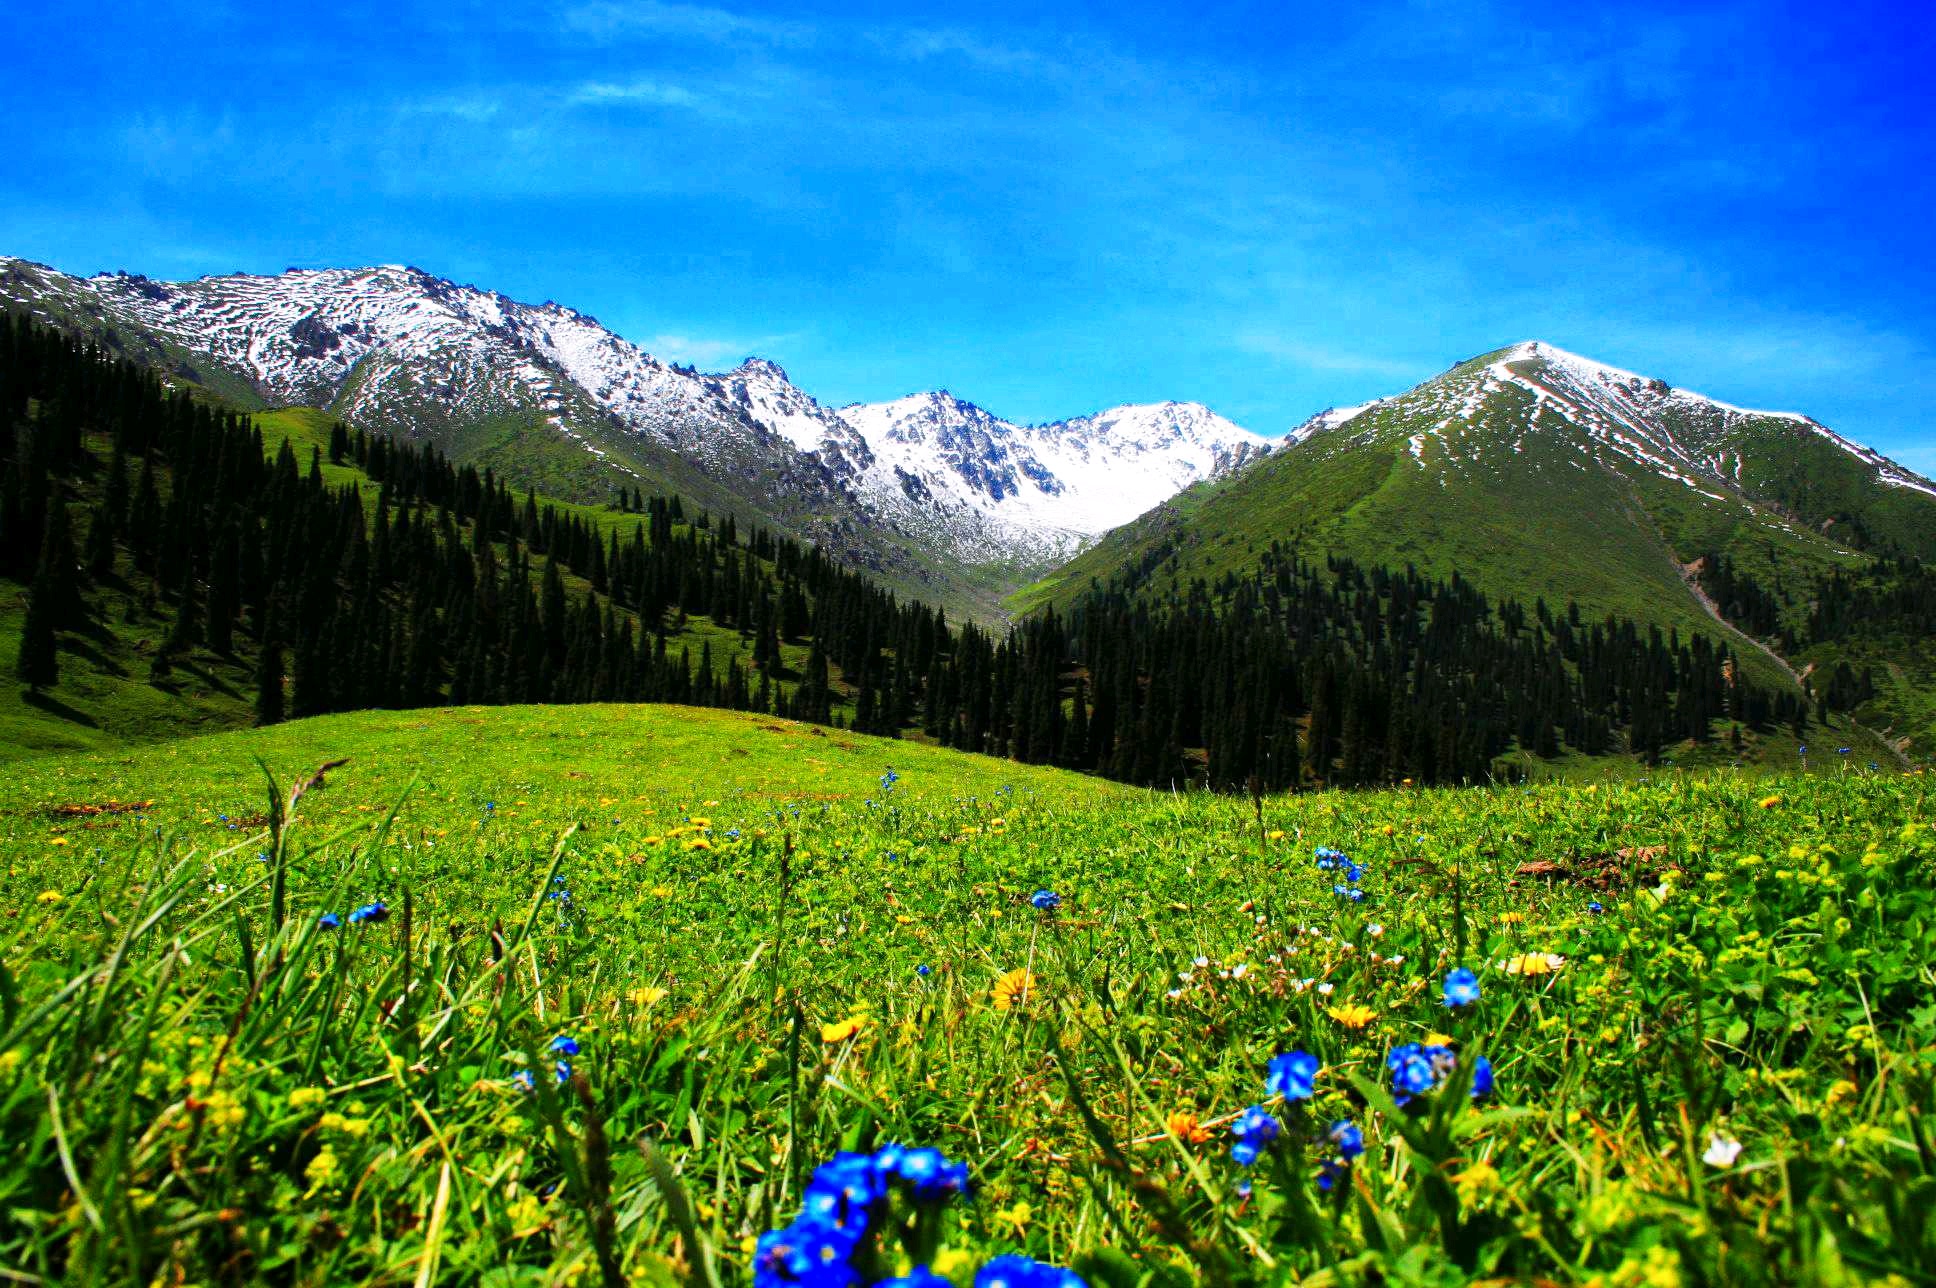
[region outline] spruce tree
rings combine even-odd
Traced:
[[[281,643],[272,633],[267,633],[259,653],[256,680],[255,722],[259,726],[278,724],[284,719],[284,655]]]

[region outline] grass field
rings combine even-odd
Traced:
[[[1936,1260],[1936,1001],[1929,779],[1833,763],[1803,777],[1661,774],[1629,781],[1242,799],[1137,792],[1052,771],[730,713],[642,707],[464,709],[340,716],[114,752],[16,761],[0,789],[0,1133],[0,1268],[18,1282],[742,1283],[852,1283],[927,1265],[959,1285],[1002,1252],[1075,1268],[1091,1283],[1927,1283]],[[886,1202],[816,1167],[890,1142],[937,1147],[969,1168],[971,1199],[905,1184]],[[349,758],[278,818],[256,757],[277,777],[280,802],[322,762]],[[777,1254],[815,1239],[843,1254],[803,1270]],[[1445,979],[1471,969],[1477,1000],[1449,1008]]]

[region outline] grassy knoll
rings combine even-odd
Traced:
[[[1625,782],[1239,799],[1137,792],[1051,771],[734,714],[646,706],[352,714],[116,752],[19,761],[0,787],[0,1212],[0,1266],[30,1282],[745,1283],[764,1234],[816,1211],[860,1248],[806,1277],[827,1284],[905,1270],[916,1256],[959,1285],[1002,1251],[1076,1267],[1092,1284],[1557,1282],[1607,1284],[1924,1282],[1936,1256],[1936,1006],[1929,778],[1834,767],[1805,777],[1657,774]],[[832,1209],[813,1170],[840,1151],[890,1142],[937,1146],[970,1168],[973,1199]],[[348,756],[278,827],[255,756],[289,788],[318,763]],[[1478,1000],[1449,1009],[1441,985],[1461,965],[1474,971]],[[1249,1125],[1255,1162],[1232,1159],[1233,1122]]]

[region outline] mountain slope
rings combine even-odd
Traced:
[[[906,592],[989,615],[999,595],[1190,483],[1238,468],[1268,450],[1268,443],[1193,403],[1122,408],[1037,427],[1015,426],[942,392],[835,412],[798,389],[775,364],[757,358],[715,376],[666,363],[575,310],[549,303],[533,306],[406,267],[288,271],[276,276],[230,275],[172,284],[120,273],[81,279],[17,259],[0,258],[0,300],[97,339],[242,408],[314,406],[368,430],[436,443],[451,459],[557,495],[604,501],[620,486],[667,492],[816,543]]]
[[[1698,559],[1719,553],[1760,583],[1783,588],[1786,623],[1807,618],[1810,585],[1835,571],[1866,567],[1875,551],[1936,558],[1936,485],[1840,437],[1806,416],[1741,409],[1534,341],[1469,360],[1405,393],[1356,408],[1322,413],[1292,433],[1286,447],[1227,481],[1186,491],[1074,558],[1026,602],[1070,602],[1094,582],[1117,583],[1146,595],[1248,569],[1276,542],[1304,553],[1462,576],[1490,594],[1578,607],[1589,618],[1611,613],[1688,632],[1716,633],[1716,623],[1690,584]],[[1783,668],[1746,651],[1743,662],[1775,683]]]

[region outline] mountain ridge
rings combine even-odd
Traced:
[[[1875,718],[1926,740],[1936,735],[1915,698],[1914,641],[1857,651],[1808,651],[1817,591],[1836,577],[1864,576],[1899,555],[1936,561],[1936,484],[1802,415],[1741,408],[1532,340],[1473,357],[1402,393],[1312,417],[1292,432],[1291,444],[1228,479],[1187,489],[1096,544],[1010,603],[1019,612],[1047,603],[1067,608],[1099,584],[1145,598],[1169,599],[1199,581],[1214,586],[1244,577],[1280,551],[1464,578],[1488,595],[1689,632],[1713,633],[1715,622],[1689,582],[1710,555],[1725,563],[1731,580],[1767,598],[1754,639],[1783,634],[1802,651],[1784,661],[1743,654],[1744,665],[1771,683],[1790,684],[1785,665],[1876,665],[1886,701]]]
[[[244,406],[316,406],[368,429],[438,441],[455,459],[492,464],[502,476],[589,497],[649,483],[821,543],[910,593],[993,605],[992,586],[1024,581],[1188,483],[1244,464],[1269,450],[1269,442],[1195,404],[1168,403],[1169,436],[1146,433],[1165,418],[1143,415],[1130,433],[1110,433],[1140,409],[1127,405],[1040,426],[1015,426],[943,391],[912,396],[950,400],[952,430],[973,421],[976,433],[889,437],[870,403],[830,409],[796,386],[779,363],[754,355],[729,371],[708,373],[663,360],[575,309],[550,301],[532,306],[407,265],[206,276],[177,284],[119,272],[80,278],[20,259],[0,256],[0,297],[54,321],[135,343],[172,372]],[[518,458],[521,452],[567,475],[564,487]]]

